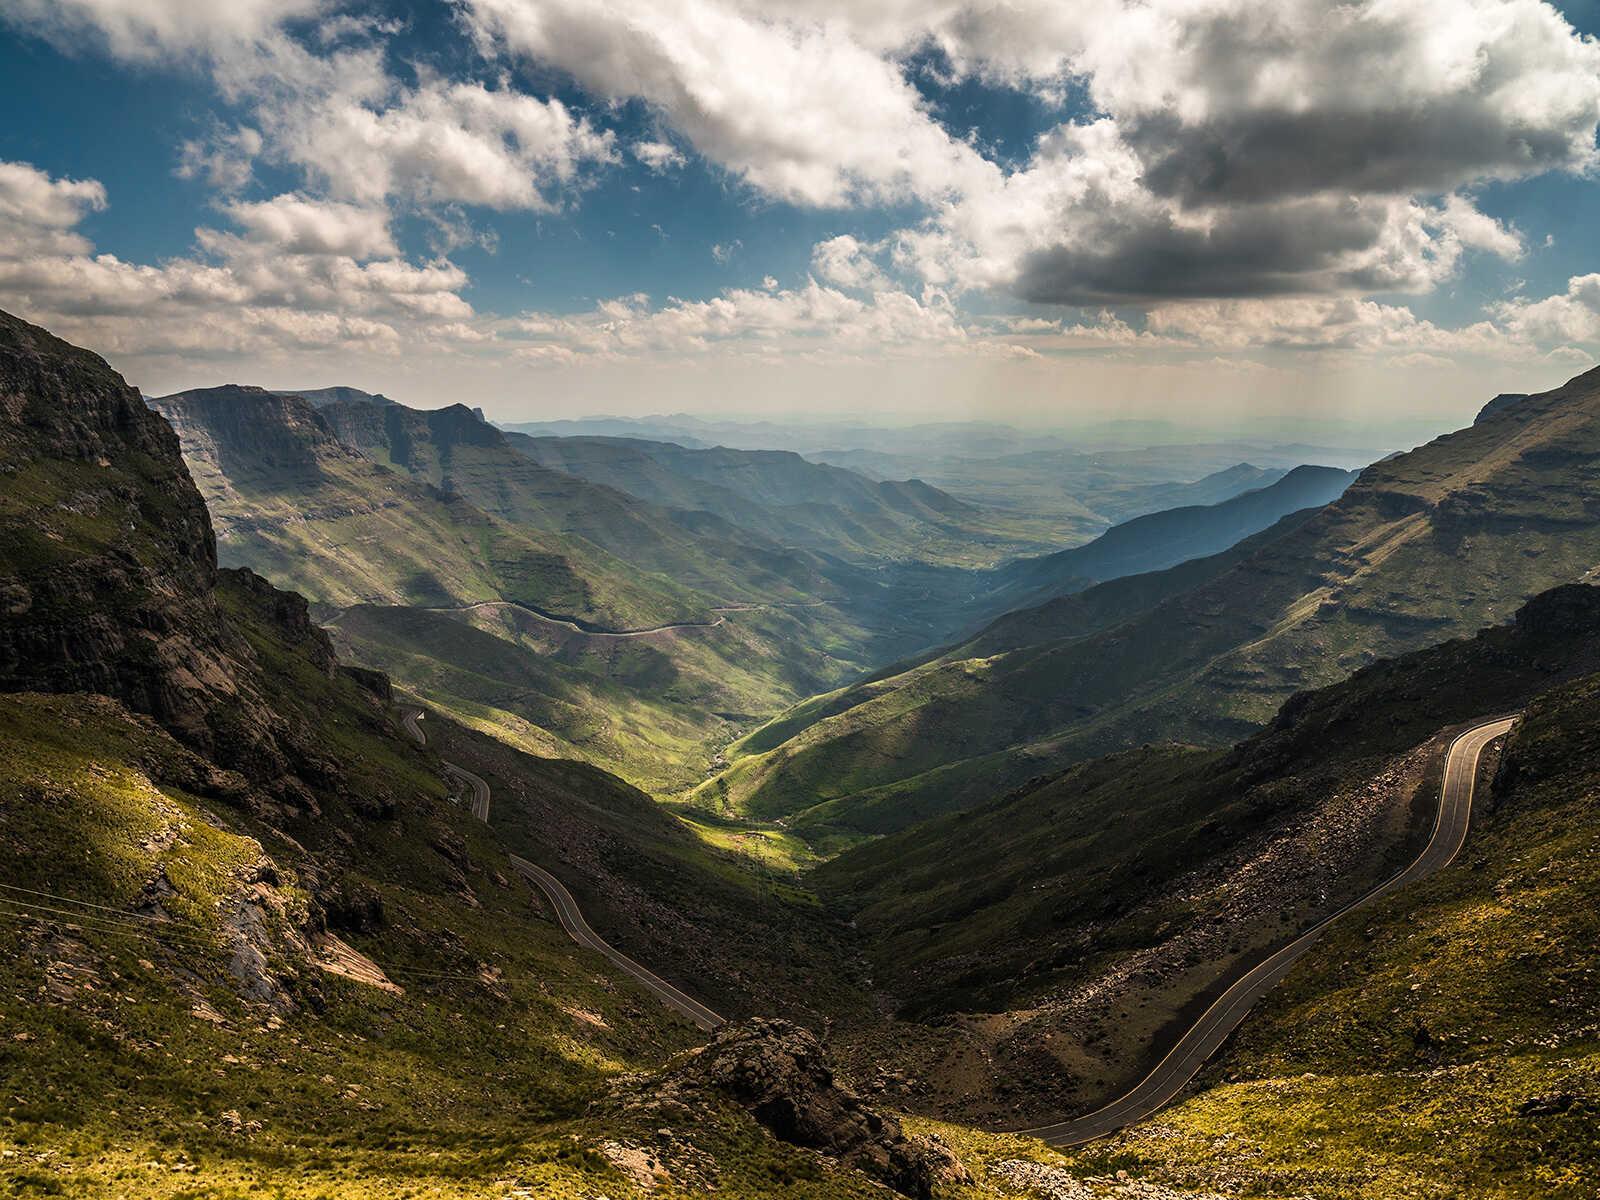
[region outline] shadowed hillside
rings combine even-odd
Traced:
[[[1484,715],[1509,711],[1577,676],[1600,670],[1600,588],[1571,585],[1535,597],[1510,624],[1368,667],[1341,684],[1294,696],[1262,732],[1228,750],[1154,746],[1097,759],[1035,781],[994,802],[859,846],[816,868],[811,879],[863,931],[882,1003],[895,1008],[904,1024],[861,1034],[861,1055],[905,1055],[946,1111],[986,1120],[1040,1119],[1091,1109],[1137,1078],[1225,980],[1387,877],[1413,856],[1432,830],[1442,756],[1454,729]]]
[[[1228,570],[1118,625],[1083,636],[1056,637],[1052,621],[1041,619],[1036,641],[1024,613],[1005,617],[1005,641],[980,637],[981,651],[962,645],[902,673],[815,702],[775,723],[784,738],[777,744],[762,730],[732,750],[732,766],[716,784],[718,798],[759,815],[796,814],[830,801],[826,824],[879,831],[898,827],[897,813],[963,807],[1051,766],[1150,741],[1226,742],[1261,724],[1294,690],[1339,678],[1379,656],[1413,648],[1511,616],[1518,604],[1545,587],[1586,578],[1600,559],[1600,373],[1589,373],[1561,388],[1488,414],[1479,424],[1368,468],[1341,498]],[[872,814],[855,824],[853,809]]]

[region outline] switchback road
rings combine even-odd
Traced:
[[[722,1017],[663,980],[600,938],[586,922],[574,897],[554,875],[513,853],[509,857],[513,869],[542,890],[550,899],[562,927],[574,941],[599,953],[638,981],[666,1004],[706,1031],[713,1031],[725,1022]],[[445,774],[466,784],[473,790],[472,814],[487,823],[491,788],[482,778],[456,764],[441,760]],[[421,709],[409,708],[403,711],[402,725],[419,746],[426,746],[426,736],[419,723],[426,716]]]
[[[1435,825],[1427,846],[1409,866],[1379,886],[1328,917],[1238,979],[1207,1010],[1147,1076],[1124,1095],[1099,1110],[1074,1119],[1023,1131],[1057,1148],[1081,1145],[1141,1121],[1169,1103],[1236,1029],[1254,1005],[1288,974],[1293,965],[1310,950],[1328,926],[1350,911],[1373,902],[1444,868],[1456,857],[1466,837],[1479,758],[1484,747],[1510,730],[1516,718],[1501,718],[1476,726],[1457,737],[1448,750]]]
[[[600,953],[658,996],[665,1004],[679,1012],[708,1032],[724,1024],[723,1018],[705,1006],[700,1004],[604,941],[589,927],[572,895],[557,878],[538,866],[514,854],[509,858],[514,869],[543,890],[555,907],[560,923],[574,941]]]
[[[476,774],[448,761],[440,760],[444,773],[454,784],[465,786],[472,794],[471,811],[478,820],[487,823],[488,819],[491,790],[486,781]],[[426,736],[419,723],[426,716],[421,709],[411,708],[403,712],[402,724],[410,736],[421,746],[426,746]]]

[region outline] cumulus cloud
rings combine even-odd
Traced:
[[[341,203],[312,200],[297,194],[285,194],[264,202],[229,204],[224,211],[254,241],[268,243],[289,254],[338,255],[367,259],[396,256],[399,252],[389,232],[388,212]]]
[[[1588,274],[1570,278],[1565,291],[1539,300],[1518,299],[1498,304],[1495,309],[1497,316],[1515,336],[1531,341],[1558,342],[1600,343],[1600,274]]]
[[[310,18],[338,7],[334,0],[43,0],[0,0],[0,18],[41,33],[69,51],[80,49],[85,37],[101,40],[112,53],[125,58],[149,60],[186,52],[212,52],[237,43],[258,41],[272,37],[286,21]]]
[[[686,161],[684,155],[675,147],[668,143],[657,141],[641,141],[634,144],[629,148],[634,157],[654,172],[660,173],[675,167],[682,166]]]
[[[263,151],[263,142],[259,131],[245,125],[235,129],[219,129],[209,138],[185,139],[180,146],[180,160],[175,172],[179,178],[203,181],[214,190],[228,195],[244,191],[253,181],[255,160]]]
[[[1543,0],[1392,0],[1336,6],[1317,0],[1092,0],[1078,5],[891,0],[872,6],[816,0],[463,0],[484,49],[555,66],[607,100],[642,99],[703,155],[772,197],[818,206],[917,199],[931,207],[928,220],[900,235],[896,263],[938,283],[1005,290],[1033,301],[1068,304],[1155,303],[1176,297],[1426,291],[1455,270],[1465,249],[1516,258],[1521,236],[1478,212],[1460,191],[1473,183],[1591,167],[1600,98],[1600,45],[1582,38]],[[952,71],[1055,96],[1069,77],[1084,82],[1100,116],[1046,133],[1021,169],[1007,173],[939,125],[905,75],[906,56],[934,46]]]
[[[58,180],[26,164],[0,162],[0,292],[7,304],[110,353],[149,355],[176,353],[221,356],[255,350],[313,346],[423,345],[440,341],[435,323],[470,321],[474,311],[460,295],[467,275],[445,259],[417,264],[401,259],[388,233],[386,214],[290,194],[259,203],[227,205],[222,211],[236,226],[236,231],[197,230],[195,254],[154,265],[132,263],[100,252],[75,228],[87,213],[107,206],[106,190],[97,180]]]
[[[820,206],[938,197],[997,173],[979,154],[939,125],[897,63],[859,41],[840,25],[807,21],[776,22],[735,3],[712,0],[464,0],[483,45],[562,69],[592,93],[610,100],[639,99],[650,105],[699,152],[764,193],[792,202]]]
[[[794,289],[729,289],[710,301],[674,300],[652,308],[646,295],[636,295],[603,302],[590,313],[574,316],[527,314],[513,322],[514,331],[528,339],[522,355],[538,360],[567,363],[579,356],[616,357],[646,354],[691,355],[716,347],[757,354],[785,353],[882,354],[913,347],[952,346],[966,342],[967,332],[949,305],[936,300],[926,303],[902,291],[879,292],[865,301],[812,280]]]
[[[816,244],[813,249],[811,266],[814,274],[826,282],[848,289],[880,290],[888,286],[888,280],[872,256],[881,251],[881,247],[864,244],[851,235],[840,235]]]
[[[79,224],[107,200],[100,184],[52,178],[23,164],[0,164],[0,235],[7,290],[52,311],[172,314],[231,304],[263,338],[422,336],[489,345],[509,338],[530,357],[703,352],[714,349],[864,352],[868,342],[1021,356],[1084,349],[1291,349],[1379,354],[1415,365],[1454,354],[1556,353],[1600,338],[1595,276],[1576,276],[1562,295],[1495,305],[1491,320],[1449,331],[1364,296],[1436,290],[1471,255],[1521,259],[1526,235],[1477,209],[1478,184],[1596,168],[1600,43],[1580,37],[1545,0],[1280,0],[877,0],[456,0],[455,10],[482,57],[459,76],[393,72],[396,26],[339,0],[0,0],[0,19],[71,49],[98,45],[125,59],[207,70],[238,122],[178,146],[177,172],[219,192],[220,230],[199,230],[193,256],[149,267],[94,253]],[[818,242],[804,284],[727,292],[708,300],[615,300],[580,318],[526,317],[509,326],[475,315],[460,294],[467,279],[446,258],[409,262],[394,237],[403,214],[430,218],[435,254],[494,238],[481,211],[563,211],[606,169],[674,171],[695,154],[739,182],[741,195],[821,209],[895,206],[902,229]],[[1088,115],[1062,115],[1014,165],[987,158],[979,131],[953,131],[918,89],[914,69],[1029,91],[1047,103],[1086,93]],[[1042,328],[969,321],[951,302],[970,289],[1087,311]],[[656,136],[620,139],[608,125],[629,101],[646,109]],[[523,90],[551,73],[571,78],[594,107]],[[247,189],[285,167],[294,190],[263,200]],[[725,264],[740,244],[725,238],[710,253]]]
[[[341,88],[315,99],[290,104],[272,114],[270,124],[280,154],[311,171],[333,194],[370,203],[398,196],[424,205],[455,202],[492,208],[546,211],[556,206],[559,189],[575,184],[583,165],[616,162],[615,136],[574,115],[563,103],[479,84],[434,82],[376,100]]]
[[[0,161],[0,246],[13,255],[28,253],[83,253],[89,244],[74,232],[74,227],[90,212],[105,209],[107,202],[106,188],[97,180],[55,179],[29,164]]]
[[[1417,354],[1515,356],[1518,349],[1504,331],[1487,321],[1456,329],[1446,329],[1416,316],[1409,308],[1354,298],[1302,298],[1271,300],[1216,300],[1163,306],[1148,312],[1147,331],[1157,339],[1234,350],[1273,349],[1281,350],[1354,351],[1392,355]]]

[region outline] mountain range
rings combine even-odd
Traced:
[[[784,816],[822,837],[888,831],[941,811],[967,806],[1043,771],[1119,749],[1159,740],[1222,745],[1259,727],[1294,691],[1338,679],[1381,656],[1413,649],[1511,617],[1517,606],[1546,587],[1587,578],[1600,560],[1595,484],[1600,463],[1600,373],[1590,372],[1560,388],[1489,412],[1473,426],[1371,466],[1337,499],[1235,561],[1218,559],[1215,573],[1184,565],[1185,591],[1151,580],[1141,595],[1153,604],[1087,631],[1073,623],[1085,601],[1072,596],[1007,616],[973,639],[800,706],[729,748],[730,768],[699,792],[704,800],[768,818]]]
[[[1151,560],[1170,561],[1225,544],[1342,485],[1340,472],[1305,469],[1214,507],[1184,509],[1109,533],[1066,558],[994,558],[1031,544],[1008,523],[918,482],[883,483],[783,452],[699,451],[657,442],[532,438],[500,431],[461,405],[426,413],[343,389],[316,407],[291,394],[231,385],[151,401],[171,421],[216,522],[222,561],[250,568],[309,597],[345,652],[480,728],[498,728],[526,750],[583,757],[655,790],[676,791],[702,781],[724,743],[796,701],[955,634],[979,614],[1003,612],[1024,597],[1069,590]],[[1229,489],[1259,476],[1231,472]]]
[[[381,551],[406,513],[484,587],[510,586],[482,544],[499,529],[597,571],[589,539],[517,517],[599,484],[512,470],[488,433],[413,412],[379,440],[369,403],[361,451],[305,401],[244,389],[169,399],[170,424],[96,356],[0,313],[0,960],[0,1059],[7,1085],[0,1178],[17,1195],[550,1195],[717,1195],[1005,1200],[1026,1196],[1587,1196],[1597,1175],[1596,789],[1600,776],[1600,588],[1592,587],[1598,375],[1495,407],[1471,428],[1377,465],[1324,506],[1252,509],[1267,526],[1206,557],[1107,580],[989,622],[979,633],[856,685],[943,710],[950,728],[884,745],[872,769],[956,741],[984,691],[1052,677],[1009,673],[1019,646],[1096,657],[1106,673],[1166,658],[1120,705],[1178,730],[1237,720],[1248,736],[1188,746],[1155,738],[1094,759],[1067,748],[1009,789],[1005,756],[989,757],[988,794],[968,805],[927,790],[928,822],[842,794],[829,813],[801,806],[787,827],[726,814],[735,796],[670,807],[593,765],[525,754],[499,716],[465,724],[395,692],[384,673],[347,663],[313,616],[415,619],[414,653],[487,673],[515,642],[420,604],[316,604],[220,557],[212,524],[334,584],[347,553],[406,583]],[[1452,866],[1338,920],[1172,1105],[1141,1124],[1062,1154],[1006,1129],[1060,1119],[1118,1094],[1244,971],[1411,860],[1436,827],[1445,754],[1456,732],[1507,712],[1517,717],[1480,766],[1464,852]],[[1244,677],[1240,714],[1192,707],[1217,694],[1178,689],[1246,659],[1232,632],[1276,614],[1250,645],[1277,674]],[[1277,651],[1355,644],[1362,653],[1308,663],[1335,680],[1295,692]],[[694,1026],[618,962],[631,962],[728,1021],[712,1033]],[[825,722],[848,688],[789,714],[800,732]],[[660,519],[606,494],[595,522]],[[798,872],[796,831],[838,854]],[[292,514],[295,495],[371,511]],[[960,696],[933,688],[960,662],[972,686]],[[549,652],[539,688],[581,668]],[[622,699],[597,689],[572,705],[586,715]],[[550,621],[499,598],[495,620]],[[837,745],[838,770],[868,771]],[[528,884],[533,863],[561,889]]]

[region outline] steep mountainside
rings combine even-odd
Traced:
[[[1075,1156],[1074,1173],[1127,1172],[1152,1184],[1275,1197],[1350,1196],[1387,1200],[1430,1195],[1587,1200],[1600,1185],[1600,1046],[1593,1017],[1599,1006],[1600,827],[1593,798],[1600,793],[1600,676],[1590,675],[1535,698],[1508,739],[1499,767],[1480,778],[1473,828],[1462,855],[1449,870],[1335,926],[1244,1025],[1183,1101],[1144,1126],[1085,1148]]]
[[[501,520],[527,528],[583,538],[642,572],[702,592],[723,604],[832,599],[838,592],[815,561],[707,514],[689,531],[670,512],[620,491],[544,467],[510,447],[504,434],[461,405],[430,411],[356,404],[328,406],[320,410],[341,440],[377,462],[463,498]]]
[[[1600,558],[1600,371],[1491,414],[1478,424],[1368,468],[1339,500],[1221,574],[1120,624],[1083,637],[1058,638],[1046,620],[1036,641],[1023,614],[1006,617],[1009,645],[984,640],[981,655],[962,645],[893,679],[880,679],[777,720],[782,742],[761,731],[732,749],[732,767],[715,783],[716,798],[765,816],[795,813],[832,800],[829,821],[849,828],[854,805],[872,810],[875,830],[900,806],[916,813],[967,806],[1047,768],[1148,741],[1227,742],[1263,722],[1297,688],[1332,681],[1373,660],[1509,617],[1517,605],[1544,588],[1589,577]]]
[[[330,607],[370,602],[454,607],[503,598],[588,627],[625,629],[710,618],[708,600],[668,580],[642,578],[626,564],[582,539],[522,528],[491,518],[467,501],[377,464],[339,441],[323,417],[301,398],[231,385],[176,394],[151,402],[178,432],[183,452],[213,514],[222,560],[250,567]]]
[[[0,540],[8,573],[0,790],[0,1067],[9,1093],[0,1117],[0,1191],[8,1195],[358,1197],[625,1194],[636,1179],[753,1200],[780,1184],[807,1198],[878,1195],[876,1180],[927,1197],[955,1161],[836,1086],[806,1036],[783,1025],[729,1030],[699,1070],[644,1076],[704,1036],[601,957],[574,944],[541,897],[510,870],[509,850],[567,880],[605,935],[736,1016],[754,1006],[816,1022],[818,1007],[851,1005],[850,968],[812,905],[707,846],[643,794],[585,765],[534,759],[433,717],[426,750],[401,732],[383,676],[340,668],[302,600],[242,571],[215,571],[203,506],[168,427],[100,361],[10,317],[0,317],[0,407],[5,416]],[[487,826],[448,796],[439,749],[492,784],[495,809]],[[793,943],[775,964],[772,938]]]
[[[263,712],[261,689],[248,639],[228,619],[215,594],[218,577],[210,520],[179,455],[173,431],[101,360],[7,314],[0,314],[0,473],[0,575],[5,603],[0,610],[0,690],[90,691],[106,695],[151,715],[218,760],[294,786],[292,767],[316,758],[297,731]],[[236,587],[281,612],[296,637],[317,643],[298,598],[273,599],[271,590],[246,577]]]
[[[996,517],[917,480],[878,483],[851,471],[808,461],[791,452],[688,448],[669,443],[620,438],[537,438],[509,432],[509,444],[543,465],[614,487],[651,502],[673,508],[707,512],[775,540],[860,560],[888,559],[986,566],[1006,557],[1044,552],[1058,544],[1057,535],[1044,521]]]
[[[861,1055],[906,1055],[948,1112],[986,1120],[1050,1118],[1052,1111],[1088,1111],[1142,1074],[1180,1026],[1202,1010],[1215,985],[1385,878],[1414,855],[1433,825],[1440,766],[1450,731],[1477,717],[1513,710],[1567,680],[1600,669],[1600,588],[1571,585],[1535,597],[1509,625],[1371,666],[1339,685],[1295,696],[1263,732],[1225,752],[1166,746],[1125,752],[1037,780],[992,803],[851,850],[818,868],[812,879],[864,932],[881,998],[908,1022],[897,1030],[862,1037]]]

